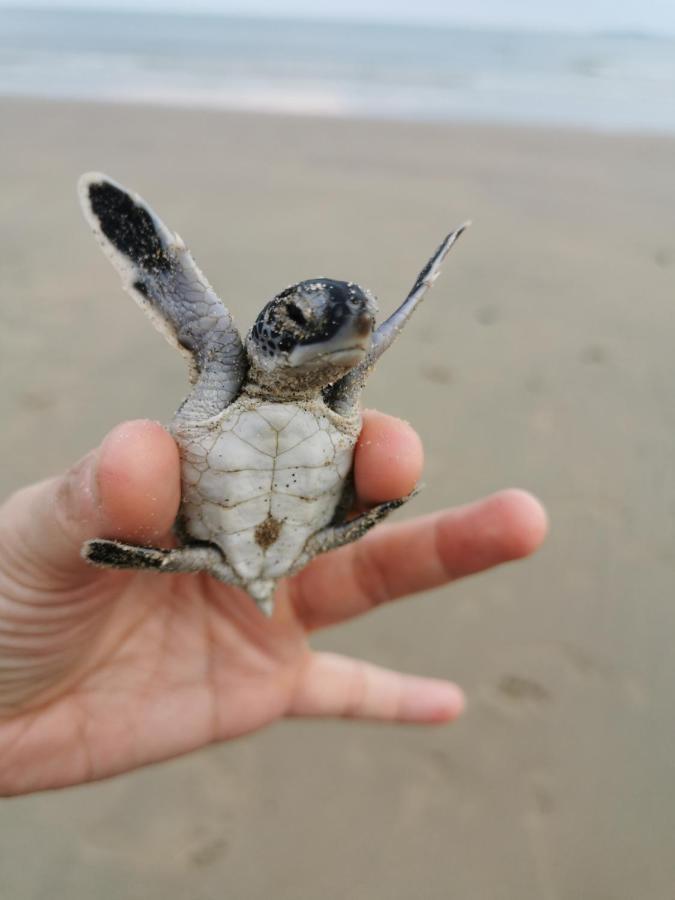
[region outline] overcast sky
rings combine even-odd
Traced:
[[[191,12],[218,12],[235,14],[364,19],[391,21],[443,22],[462,25],[579,30],[611,29],[675,33],[675,0],[414,0],[292,0],[116,0],[0,0],[0,5],[17,8],[40,7],[56,8],[62,7],[152,10],[177,10]]]

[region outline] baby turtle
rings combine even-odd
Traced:
[[[436,277],[443,260],[465,226],[448,235],[418,277],[404,304],[375,329],[376,301],[370,293],[355,284],[322,277],[297,283],[280,292],[263,308],[243,343],[230,315],[195,264],[182,239],[168,229],[142,199],[99,172],[83,175],[78,187],[85,216],[102,247],[122,277],[123,286],[173,345],[189,358],[193,389],[176,413],[170,427],[179,449],[182,468],[182,502],[174,528],[180,546],[171,550],[97,539],[86,542],[82,554],[93,565],[172,572],[208,572],[214,579],[246,589],[264,613],[271,616],[276,581],[298,571],[316,555],[354,541],[409,498],[393,499],[350,519],[353,496],[352,466],[354,449],[361,427],[359,399],[367,377],[379,357],[393,342]]]

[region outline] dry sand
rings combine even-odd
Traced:
[[[96,443],[111,425],[128,416],[167,419],[187,388],[184,367],[126,296],[81,220],[74,193],[75,178],[85,169],[99,168],[143,192],[182,235],[243,326],[248,326],[264,300],[291,281],[320,274],[357,280],[376,291],[384,311],[392,310],[445,230],[470,216],[475,226],[452,253],[442,280],[370,382],[367,402],[414,421],[427,443],[427,487],[408,514],[460,502],[513,483],[538,492],[550,510],[553,532],[537,558],[475,578],[320,636],[315,643],[403,668],[456,678],[466,687],[472,707],[451,729],[418,730],[336,723],[289,723],[242,741],[91,787],[2,802],[0,806],[0,898],[204,900],[208,898],[498,900],[664,900],[675,896],[675,232],[675,142],[667,139],[514,129],[362,123],[4,101],[0,105],[0,363],[2,367],[2,490],[58,470]]]

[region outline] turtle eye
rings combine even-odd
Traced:
[[[286,308],[289,318],[297,324],[302,326],[306,325],[306,319],[300,308],[295,303],[291,302],[287,304]]]

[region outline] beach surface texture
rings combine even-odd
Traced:
[[[93,786],[5,801],[0,808],[0,897],[27,900],[49,896],[80,900],[250,898],[540,900],[666,900],[675,886],[675,719],[673,712],[675,605],[675,139],[477,125],[391,123],[4,99],[0,103],[0,323],[2,493],[69,466],[120,420],[146,416],[166,422],[188,389],[186,368],[125,294],[82,220],[74,191],[82,171],[100,169],[144,194],[185,241],[244,331],[265,302],[290,282],[321,275],[360,282],[378,295],[382,316],[395,309],[442,235],[469,217],[474,224],[447,262],[441,279],[368,383],[367,403],[413,422],[427,446],[426,488],[401,515],[415,515],[515,484],[538,493],[549,509],[553,529],[537,557],[392,607],[316,638],[315,645],[368,657],[381,664],[456,679],[468,690],[469,710],[453,727],[422,730],[334,723],[289,722],[259,735]]]

